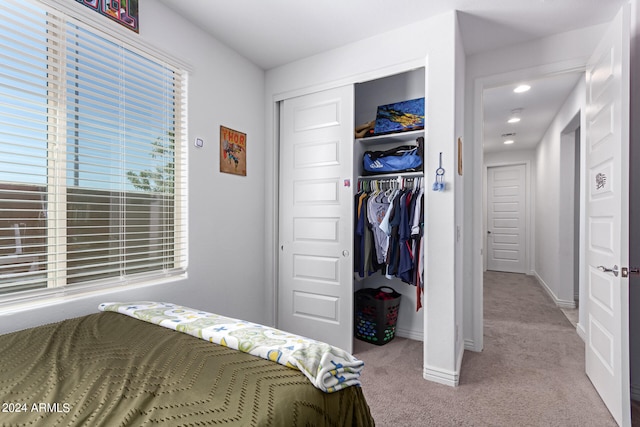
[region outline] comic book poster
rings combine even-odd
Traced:
[[[76,2],[80,3],[134,31],[138,34],[139,30],[138,4],[139,0],[76,0]]]
[[[221,126],[220,127],[220,172],[246,176],[246,134]]]

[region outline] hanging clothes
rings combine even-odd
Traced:
[[[390,279],[397,278],[408,284],[416,286],[417,300],[417,311],[422,307],[421,300],[424,286],[423,275],[423,266],[422,241],[424,220],[422,207],[424,191],[421,178],[409,180],[411,189],[395,185],[395,181],[368,179],[363,178],[358,183],[359,190],[354,199],[355,206],[354,269],[360,279],[378,272]],[[404,183],[404,179],[398,181]]]
[[[369,196],[368,209],[367,211],[369,223],[373,233],[375,248],[376,260],[378,264],[383,264],[385,257],[385,249],[387,237],[384,231],[379,227],[384,218],[390,204],[387,195],[379,190]]]
[[[424,288],[424,258],[422,250],[423,248],[423,237],[424,221],[423,204],[424,188],[420,187],[414,198],[415,200],[413,211],[411,230],[411,239],[414,258],[413,283],[416,287],[417,306],[416,310],[418,310],[422,307],[421,303],[422,295]]]
[[[408,191],[404,197],[404,203],[401,203],[401,214],[399,230],[399,262],[397,272],[397,276],[406,283],[413,284],[413,249],[411,245],[411,221],[412,213],[411,208],[412,193]]]
[[[354,271],[358,273],[356,278],[363,278],[373,274],[380,269],[381,262],[377,259],[376,250],[377,246],[373,228],[369,220],[369,205],[372,198],[380,191],[369,192],[369,187],[361,189],[355,196],[355,211],[354,260]]]

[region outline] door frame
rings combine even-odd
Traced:
[[[580,268],[585,265],[585,248],[583,244],[584,238],[586,201],[584,188],[586,179],[585,174],[586,153],[584,133],[584,121],[585,111],[583,105],[573,118],[569,121],[560,134],[561,154],[561,168],[566,168],[568,162],[573,173],[567,184],[570,188],[561,183],[561,191],[573,191],[573,204],[569,209],[571,213],[570,217],[561,218],[559,222],[560,227],[571,227],[572,238],[569,243],[571,256],[567,258],[561,258],[561,262],[572,267],[560,272],[560,277],[561,291],[564,298],[553,299],[557,306],[574,309],[579,307],[581,277],[585,274]],[[584,322],[579,322],[577,330],[584,342],[585,337]],[[579,132],[579,137],[576,141],[576,132]],[[578,286],[576,294],[576,285]]]
[[[471,289],[465,289],[465,294],[469,293],[471,298],[470,309],[470,322],[465,320],[465,324],[470,324],[470,335],[465,337],[465,349],[478,352],[482,351],[484,344],[483,274],[486,266],[484,253],[485,249],[486,230],[485,223],[485,210],[486,172],[484,163],[483,142],[483,124],[484,120],[483,103],[483,90],[519,81],[531,80],[567,72],[584,72],[586,68],[586,58],[584,59],[574,59],[517,70],[478,78],[474,80],[473,89],[473,141],[480,142],[473,144],[472,209],[474,213],[472,220],[472,226],[471,277]]]
[[[532,238],[533,216],[534,210],[532,204],[532,199],[531,195],[534,189],[531,177],[531,162],[528,160],[520,161],[494,162],[483,164],[483,219],[483,234],[484,238],[483,249],[483,253],[487,253],[488,244],[486,219],[488,215],[488,206],[487,202],[488,196],[488,169],[495,167],[503,167],[525,165],[525,262],[525,270],[526,274],[532,274],[533,259],[535,253],[534,243]],[[483,257],[483,272],[487,270],[487,257]]]

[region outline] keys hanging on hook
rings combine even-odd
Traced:
[[[436,168],[436,176],[435,181],[433,185],[433,191],[438,191],[442,192],[444,191],[446,186],[444,180],[444,175],[445,171],[443,167],[442,166],[442,152],[440,152],[439,155],[439,166],[437,170]]]

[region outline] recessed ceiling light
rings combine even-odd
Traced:
[[[523,109],[519,108],[511,111],[511,114],[507,122],[511,124],[520,122],[521,118],[521,114],[522,110]]]
[[[515,137],[516,133],[505,133],[501,135],[501,138],[503,138],[503,144],[508,145],[512,144],[516,141],[515,140],[511,138]]]
[[[514,89],[515,94],[516,93],[522,93],[527,91],[531,89],[531,88],[529,85],[523,84],[518,86]]]

